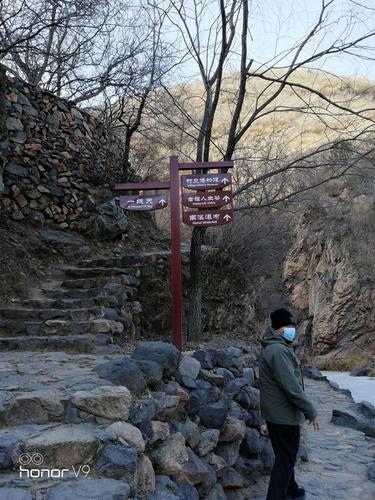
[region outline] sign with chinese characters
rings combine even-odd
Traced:
[[[120,206],[126,210],[150,211],[164,208],[168,205],[168,201],[166,196],[160,195],[135,195],[131,196],[120,196]]]
[[[233,208],[226,210],[221,210],[199,211],[183,211],[183,222],[188,225],[195,226],[203,226],[205,227],[223,225],[232,222],[233,218]]]
[[[215,174],[205,174],[183,175],[182,178],[182,184],[184,188],[191,189],[207,189],[222,188],[231,185],[232,181],[230,173],[219,173]]]
[[[220,207],[232,203],[233,196],[232,195],[232,191],[210,191],[208,192],[183,193],[182,197],[182,201],[183,205],[188,207],[195,208],[199,208]]]

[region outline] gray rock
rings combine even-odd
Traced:
[[[243,488],[246,484],[246,482],[244,476],[242,475],[233,468],[229,467],[224,471],[222,476],[220,479],[220,483],[223,487],[224,488]]]
[[[199,361],[194,358],[190,356],[183,356],[179,364],[178,370],[181,376],[184,377],[188,377],[194,380],[198,377],[199,372],[201,368],[201,365]]]
[[[11,130],[19,131],[23,130],[23,125],[22,121],[18,118],[14,117],[8,117],[6,120],[6,125],[8,130],[13,131]]]
[[[129,409],[132,398],[130,392],[126,387],[108,386],[102,386],[89,391],[79,391],[73,394],[71,398],[71,403],[78,408],[94,415],[104,417],[113,420],[127,420],[129,415]]]
[[[32,500],[32,495],[30,491],[25,489],[19,488],[13,487],[15,488],[9,487],[0,487],[0,500]]]
[[[16,436],[10,435],[0,435],[0,469],[5,469],[12,466],[12,454],[17,455],[17,450],[19,446],[19,440]]]
[[[224,428],[221,433],[220,437],[220,441],[227,442],[238,441],[242,441],[245,435],[246,431],[246,426],[245,422],[232,416],[228,416],[226,420]]]
[[[28,169],[25,167],[21,165],[14,163],[10,162],[5,165],[4,171],[9,174],[15,175],[23,178],[28,177]]]
[[[156,417],[160,420],[164,421],[169,418],[175,415],[179,408],[180,400],[178,396],[174,395],[170,395],[165,393],[161,391],[152,392],[152,397],[155,401],[156,405]]]
[[[126,422],[119,421],[112,424],[107,427],[105,431],[112,439],[116,439],[125,444],[131,447],[136,449],[139,453],[145,451],[145,443],[141,431],[136,427]]]
[[[303,365],[302,369],[303,375],[309,378],[316,380],[325,380],[328,378],[324,376],[323,376],[319,369],[311,365]]]
[[[372,481],[375,482],[375,463],[373,463],[368,467],[367,474],[368,478]]]
[[[152,436],[150,440],[150,445],[166,440],[170,435],[170,431],[169,426],[167,422],[153,421],[152,422]]]
[[[185,445],[185,439],[181,433],[175,433],[159,445],[159,447],[151,451],[150,455],[155,469],[159,474],[173,475],[178,473],[188,461],[189,457],[187,449]]]
[[[128,220],[122,208],[116,204],[115,199],[107,202],[97,205],[96,212],[91,214],[81,225],[80,229],[89,237],[99,240],[99,241],[117,238],[127,231],[128,224]]]
[[[45,458],[41,467],[54,468],[68,468],[74,465],[91,463],[96,456],[98,449],[99,443],[96,437],[86,428],[80,425],[63,425],[42,431],[39,435],[25,440],[25,452],[30,454],[39,453]]]
[[[258,410],[260,403],[260,390],[253,387],[247,386],[242,388],[240,392],[233,399],[242,406],[246,410]]]
[[[12,141],[20,144],[24,144],[26,142],[27,138],[27,133],[24,131],[19,131],[12,135],[11,139]]]
[[[194,448],[198,445],[201,436],[199,430],[198,425],[194,422],[188,418],[184,422],[174,421],[170,422],[170,427],[173,432],[180,432],[184,437],[186,441],[190,447]]]
[[[207,454],[213,450],[217,445],[219,441],[220,433],[219,429],[209,429],[201,433],[199,443],[196,450],[199,456],[203,456]]]
[[[359,403],[357,403],[353,406],[355,406],[355,410],[365,417],[367,419],[374,419],[375,421],[375,406],[370,403],[366,401],[362,401]]]
[[[247,380],[249,385],[251,386],[253,385],[255,381],[255,377],[253,368],[244,368],[243,371],[243,378]]]
[[[45,218],[42,212],[37,211],[33,211],[28,215],[27,220],[29,222],[33,225],[37,227],[41,227],[43,226],[45,222]]]
[[[167,376],[171,375],[177,370],[181,356],[180,351],[176,347],[169,343],[163,342],[152,341],[150,342],[142,342],[138,343],[132,357],[137,360],[150,360],[159,363],[163,368],[164,375]]]
[[[142,455],[139,459],[138,466],[138,488],[137,493],[140,498],[148,498],[154,493],[156,485],[155,474],[151,461],[146,455]]]
[[[137,451],[133,448],[123,445],[117,445],[109,444],[103,449],[97,461],[96,466],[99,474],[108,478],[122,480],[129,484],[132,493],[134,494],[137,488]]]
[[[64,414],[65,409],[61,401],[63,395],[60,391],[54,390],[42,390],[22,393],[10,400],[8,404],[5,416],[5,420],[8,425],[15,425],[35,423],[46,423],[55,420],[61,420]]]
[[[362,368],[355,370],[351,372],[350,373],[351,376],[367,376],[369,373],[369,368]]]
[[[248,385],[248,383],[247,379],[243,378],[234,378],[236,379],[230,381],[226,383],[224,387],[224,391],[234,397],[235,396],[240,392],[242,388]]]
[[[364,432],[367,435],[375,439],[375,419],[372,418],[370,419],[360,414],[350,410],[340,410],[334,409],[332,412],[331,422],[337,425],[348,427]]]
[[[216,373],[221,376],[226,380],[224,381],[230,381],[235,379],[235,377],[232,372],[225,368],[220,367],[216,369]]]
[[[177,483],[190,484],[194,484],[201,483],[207,480],[209,474],[207,464],[203,461],[189,448],[187,448],[188,460],[183,466],[174,476]]]
[[[247,427],[245,436],[241,444],[240,450],[241,454],[247,458],[254,458],[258,457],[258,456],[261,451],[260,441],[260,437],[259,433],[256,429],[248,428]]]
[[[147,384],[152,388],[157,388],[159,387],[163,377],[163,370],[162,366],[158,363],[154,361],[148,360],[136,360],[136,362],[142,372]]]
[[[228,412],[227,405],[222,401],[218,401],[218,402],[210,404],[204,406],[200,409],[199,414],[201,421],[202,425],[208,428],[213,429],[217,429],[221,430],[224,426]]]
[[[198,350],[193,353],[192,356],[194,358],[200,362],[202,368],[208,370],[212,370],[213,366],[211,356],[209,352],[205,350]]]
[[[219,483],[215,485],[214,486],[208,494],[205,500],[227,500],[227,497],[224,491],[222,486]]]
[[[154,494],[150,498],[150,500],[199,500],[198,494],[195,488],[191,485],[183,485],[179,486],[168,477],[164,475],[156,476],[156,486]]]
[[[130,487],[126,482],[109,479],[81,479],[77,481],[64,482],[54,487],[48,489],[46,500],[101,500],[124,500],[129,498],[130,494]]]
[[[211,384],[221,387],[224,386],[225,382],[226,382],[225,378],[221,375],[212,371],[208,370],[201,369],[199,376],[203,379]]]
[[[108,380],[117,385],[122,385],[128,388],[133,394],[138,395],[144,392],[146,388],[146,382],[138,365],[134,360],[133,360],[126,357],[107,362],[97,366],[95,370],[101,377]]]
[[[136,400],[134,404],[130,408],[129,417],[129,421],[133,424],[138,426],[143,423],[150,421],[153,419],[156,413],[156,404],[154,399],[150,397],[146,397],[148,398],[144,398]]]
[[[239,456],[240,445],[240,441],[229,442],[231,443],[220,442],[218,445],[215,452],[218,456],[222,457],[229,466],[233,466],[236,462]]]
[[[228,467],[229,467],[225,460],[220,456],[215,454],[216,453],[208,453],[204,458],[207,462],[213,469],[216,472],[217,476],[221,476],[223,471]]]

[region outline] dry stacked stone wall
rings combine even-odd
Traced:
[[[8,78],[1,72],[2,92],[0,105],[1,123],[1,151],[2,162],[0,166],[0,207],[14,220],[29,219],[39,225],[49,222],[64,228],[78,229],[80,219],[94,209],[98,192],[102,187],[106,169],[111,167],[106,164],[109,157],[116,164],[116,144],[108,138],[104,126],[98,119],[68,102],[50,93],[20,80]]]

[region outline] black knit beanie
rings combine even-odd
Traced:
[[[289,325],[296,325],[296,321],[292,314],[286,309],[285,308],[281,308],[272,312],[270,315],[272,327],[276,330],[277,330],[282,327]]]

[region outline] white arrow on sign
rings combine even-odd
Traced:
[[[227,221],[229,221],[231,218],[231,216],[229,215],[225,215],[223,218]]]
[[[224,178],[223,177],[222,182],[225,184],[229,182],[229,179],[228,178]]]
[[[167,203],[166,200],[162,199],[158,202],[162,205],[165,205]]]
[[[225,201],[229,201],[230,199],[230,197],[226,195],[226,196],[223,197],[224,202]]]

